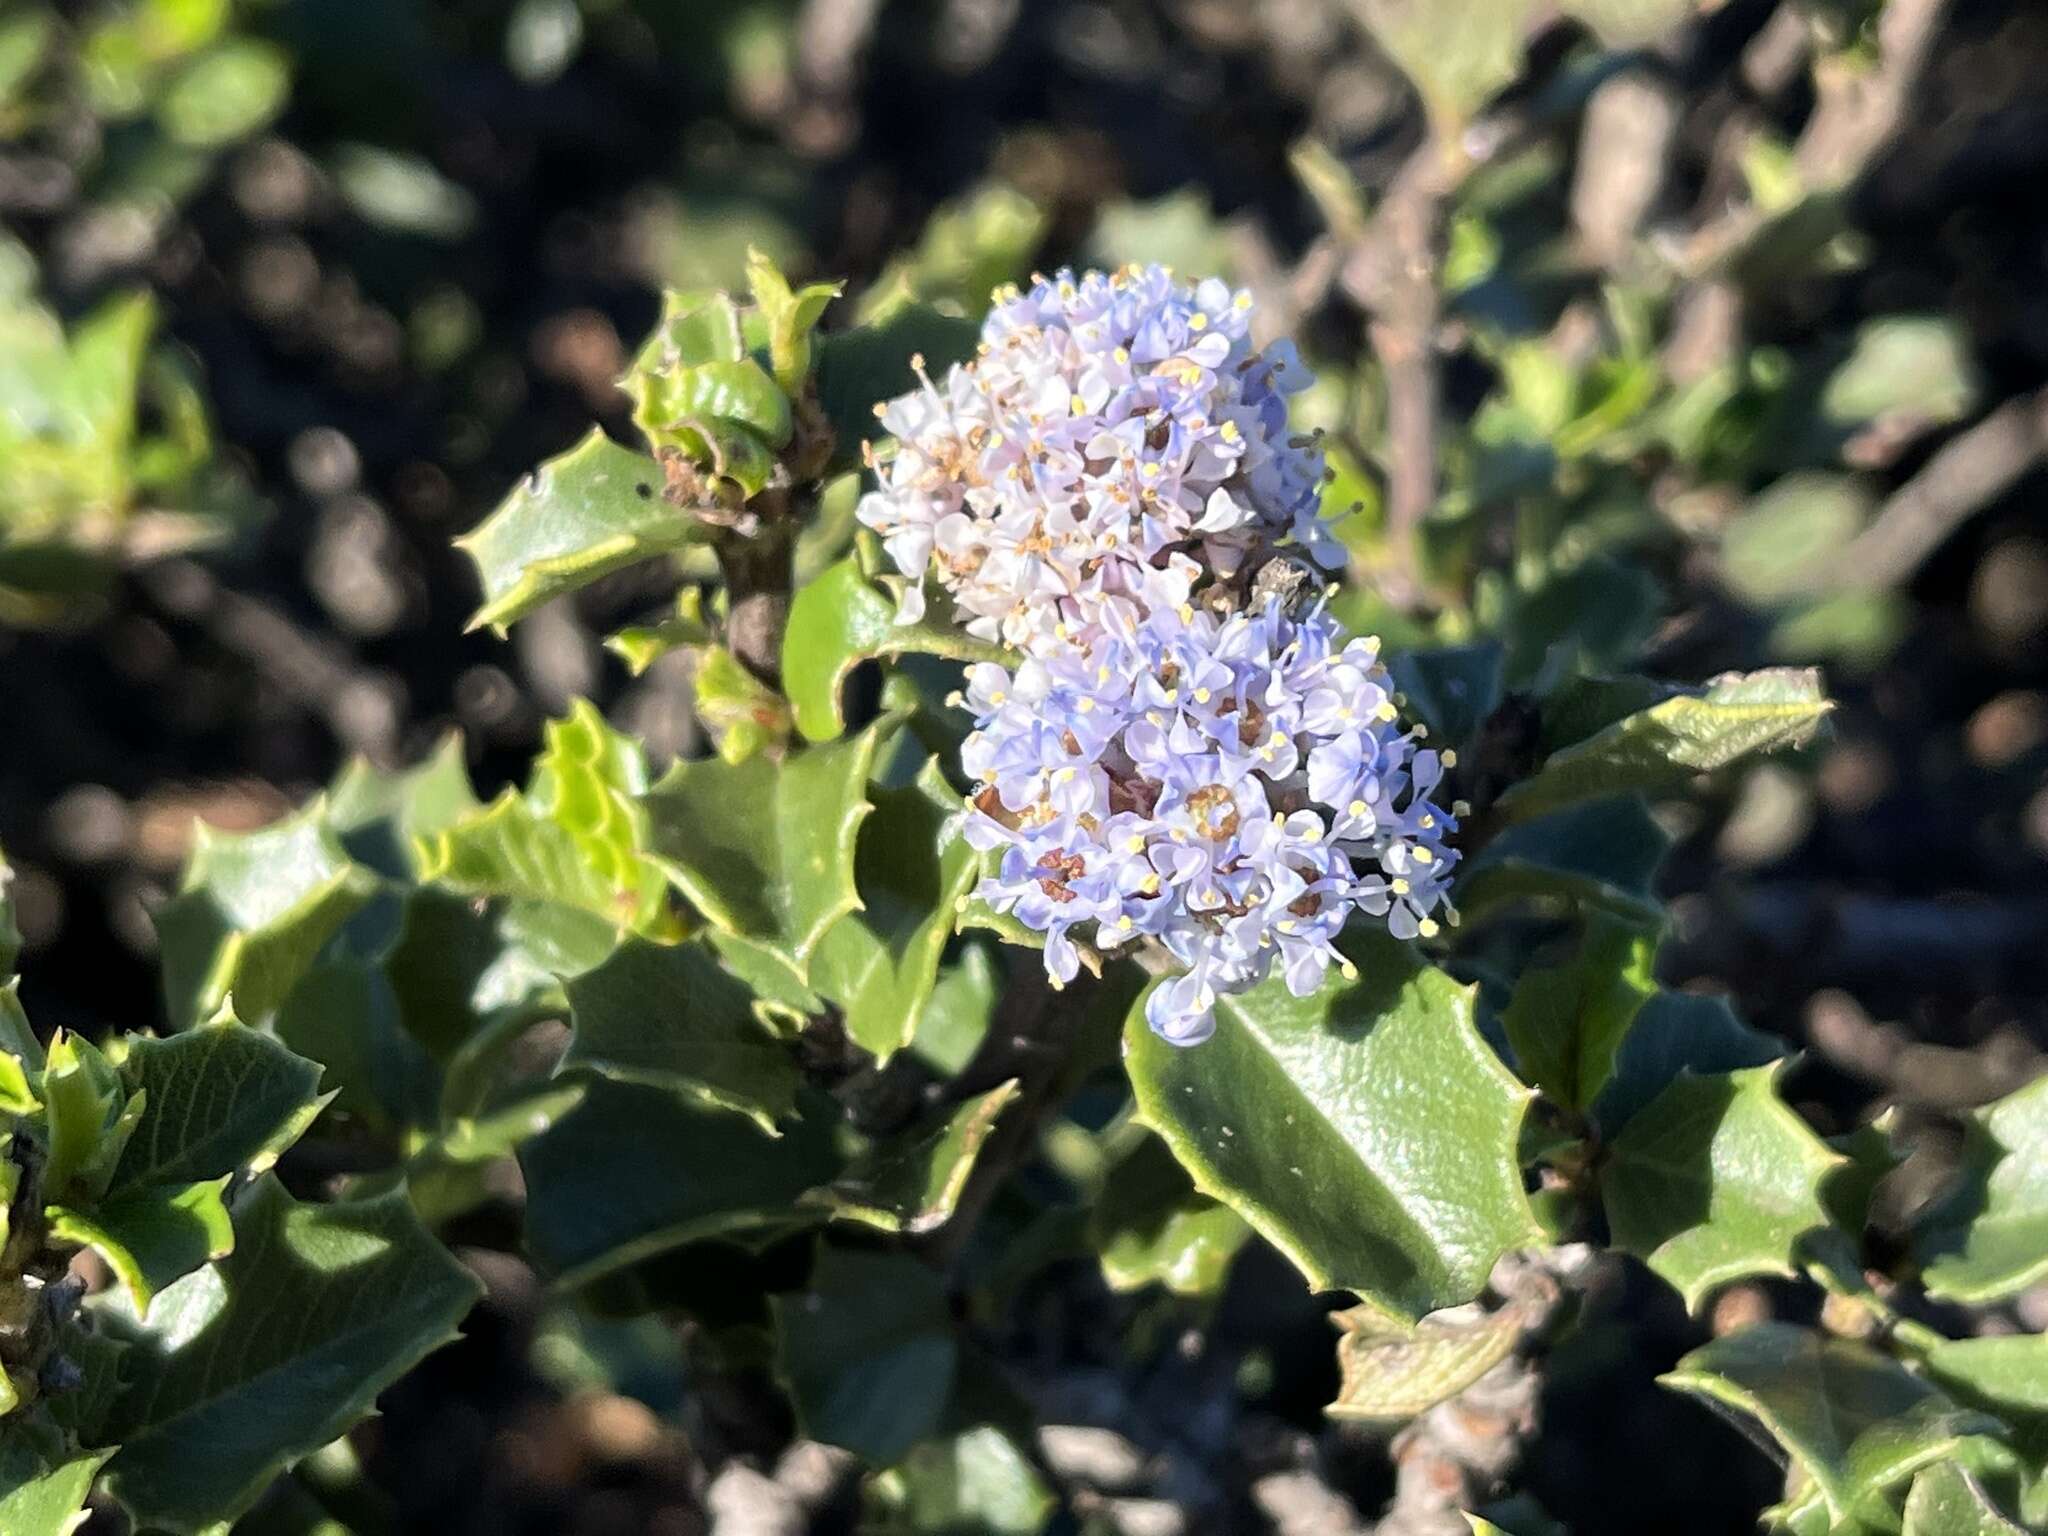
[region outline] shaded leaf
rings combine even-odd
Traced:
[[[770,1236],[820,1219],[797,1208],[798,1196],[836,1175],[840,1161],[832,1142],[832,1116],[814,1102],[776,1138],[747,1116],[690,1100],[664,1089],[596,1077],[581,1105],[519,1149],[528,1192],[526,1240],[536,1262],[566,1288],[578,1286],[652,1256],[703,1238]]]
[[[1476,645],[1406,652],[1389,657],[1388,666],[1405,701],[1404,713],[1427,724],[1434,745],[1462,751],[1470,743],[1478,727],[1501,701],[1504,653],[1497,642]]]
[[[959,1348],[940,1275],[907,1253],[854,1250],[827,1244],[821,1252],[806,1291],[775,1300],[779,1368],[789,1384],[805,1434],[852,1451],[877,1467],[894,1463],[937,1429],[953,1391]]]
[[[1982,1303],[2016,1293],[2048,1276],[2048,1075],[1971,1115],[1967,1128],[1958,1185],[1920,1220],[1914,1232],[1914,1250],[1923,1267],[1922,1282],[1931,1295],[1966,1303]]]
[[[1696,1308],[1714,1287],[1755,1274],[1794,1275],[1803,1245],[1832,1225],[1820,1188],[1843,1161],[1779,1097],[1774,1086],[1782,1068],[1774,1065],[1703,1077],[1681,1075],[1615,1139],[1601,1189],[1615,1246],[1637,1256],[1679,1290],[1689,1308]]]
[[[617,569],[679,549],[703,537],[698,520],[664,499],[665,476],[654,459],[616,444],[595,429],[572,450],[548,461],[527,476],[481,525],[456,542],[477,566],[485,601],[470,621],[470,628],[491,627],[500,631],[552,599],[576,590]]]
[[[1097,1252],[1105,1280],[1116,1291],[1133,1291],[1158,1283],[1177,1296],[1212,1295],[1221,1289],[1233,1260],[1251,1234],[1248,1226],[1231,1208],[1199,1192],[1162,1139],[1148,1133],[1104,1171],[1101,1190],[1088,1213],[1088,1236]]]
[[[777,760],[759,757],[737,765],[718,761],[678,762],[643,799],[650,821],[650,856],[682,893],[716,926],[777,951],[803,976],[810,956],[831,925],[860,905],[854,878],[855,835],[869,808],[865,790],[886,720],[856,736]]]
[[[1652,819],[1639,796],[1618,796],[1588,801],[1505,830],[1459,867],[1455,903],[1466,920],[1475,921],[1513,903],[1532,900],[1565,900],[1645,927],[1660,921],[1662,909],[1653,892],[1653,882],[1671,841]]]
[[[1770,604],[1822,592],[1841,583],[1841,551],[1864,529],[1875,506],[1875,494],[1864,481],[1842,474],[1803,472],[1785,476],[1760,493],[1724,528],[1720,552],[1722,572],[1736,593],[1752,602]]]
[[[1588,925],[1577,957],[1567,966],[1527,970],[1519,980],[1502,1020],[1523,1076],[1561,1105],[1580,1111],[1588,1110],[1613,1076],[1618,1050],[1643,1004],[1657,992],[1653,971],[1655,937],[1640,929],[1597,918]]]
[[[879,324],[864,325],[821,337],[816,344],[816,384],[819,402],[833,430],[836,441],[830,471],[860,467],[862,443],[885,436],[873,406],[919,387],[912,360],[920,357],[933,377],[942,376],[947,368],[972,356],[980,333],[976,322],[944,314],[926,304],[903,305]]]
[[[317,801],[303,811],[269,827],[245,834],[223,834],[200,823],[178,895],[157,914],[167,1006],[174,1027],[188,1028],[213,1016],[232,995],[238,1016],[259,1025],[266,1024],[327,943],[375,894],[375,877],[347,856],[325,819],[325,807]]]
[[[1790,1455],[1836,1521],[1848,1519],[1859,1504],[1906,1482],[1922,1467],[1955,1455],[1966,1437],[1999,1433],[1996,1420],[1955,1406],[1935,1388],[1864,1344],[1831,1338],[1792,1324],[1769,1322],[1715,1340],[1685,1356],[1673,1371],[1659,1378],[1665,1384],[1757,1420]]]
[[[1218,1000],[1216,1036],[1194,1049],[1171,1046],[1148,1029],[1139,1005],[1126,1025],[1125,1056],[1141,1118],[1162,1135],[1202,1190],[1227,1203],[1294,1261],[1317,1289],[1350,1289],[1387,1310],[1414,1316],[1472,1299],[1503,1250],[1538,1239],[1514,1149],[1529,1094],[1507,1073],[1474,1028],[1473,995],[1389,939],[1360,945],[1356,983],[1332,974],[1324,988],[1307,999],[1293,999],[1278,975],[1248,992]]]
[[[351,858],[395,881],[418,878],[415,844],[480,809],[467,769],[462,737],[453,731],[416,767],[396,773],[379,771],[362,758],[353,759],[336,778],[327,794],[327,821]]]
[[[222,1195],[230,1175],[194,1184],[133,1189],[80,1210],[60,1205],[46,1209],[52,1240],[91,1248],[107,1263],[138,1315],[146,1315],[154,1296],[169,1284],[233,1250],[234,1233]]]
[[[382,969],[347,956],[321,962],[294,989],[274,1020],[274,1033],[291,1051],[324,1068],[336,1112],[354,1117],[372,1132],[397,1138],[413,1127],[433,1124],[442,1075],[422,1044],[404,1029],[393,987]]]
[[[1332,1315],[1340,1331],[1337,1351],[1341,1380],[1338,1397],[1324,1410],[1333,1418],[1404,1422],[1466,1389],[1513,1352],[1525,1321],[1520,1311],[1509,1307],[1465,1322],[1430,1319],[1409,1326],[1367,1306]]]
[[[108,1193],[113,1196],[154,1186],[191,1184],[235,1173],[261,1173],[307,1130],[325,1101],[319,1094],[320,1066],[293,1053],[273,1038],[228,1020],[161,1040],[134,1039],[120,1070],[124,1079],[146,1102],[114,1170]]]
[[[914,1055],[940,1075],[950,1077],[966,1067],[983,1040],[994,1017],[1002,960],[990,945],[976,941],[964,942],[955,961],[943,966],[917,1023],[910,1047]]]
[[[563,1059],[564,1069],[586,1068],[610,1078],[664,1088],[752,1116],[767,1131],[793,1110],[800,1075],[793,1054],[756,1018],[753,995],[700,943],[664,946],[631,939],[601,965],[566,984],[575,1034]]]
[[[986,1092],[965,1101],[934,1123],[872,1145],[848,1164],[842,1175],[826,1188],[806,1194],[804,1203],[825,1209],[838,1218],[894,1233],[923,1234],[944,1225],[952,1216],[979,1155],[1002,1113],[1020,1092],[1019,1080],[1011,1079]]]
[[[909,1043],[936,981],[942,952],[953,931],[957,906],[976,882],[979,859],[954,826],[962,808],[935,760],[929,759],[910,787],[871,790],[872,814],[859,828],[855,853],[855,882],[862,907],[838,920],[826,932],[810,962],[809,982],[817,991],[841,1005],[852,1038],[883,1061]]]
[[[177,1532],[197,1531],[245,1511],[277,1471],[329,1443],[370,1410],[378,1393],[454,1335],[454,1326],[481,1292],[475,1280],[423,1231],[401,1195],[360,1203],[300,1205],[272,1178],[263,1178],[236,1203],[236,1250],[222,1261],[180,1281],[158,1296],[147,1325],[128,1323],[127,1381],[102,1431],[121,1447],[106,1476],[109,1489],[143,1524]]]
[[[1724,998],[1662,991],[1643,1005],[1616,1054],[1614,1075],[1594,1104],[1594,1117],[1610,1140],[1683,1073],[1705,1076],[1765,1065],[1785,1054],[1781,1042],[1739,1021]]]
[[[1526,820],[1580,800],[1634,790],[1647,791],[1679,787],[1696,774],[1720,769],[1750,754],[1800,744],[1811,738],[1833,705],[1824,697],[1816,671],[1770,668],[1753,674],[1726,674],[1699,691],[1668,698],[1601,730],[1590,738],[1553,754],[1534,776],[1512,787],[1497,803],[1497,811],[1508,820]]]
[[[8,892],[13,879],[13,872],[6,859],[4,851],[0,851],[0,983],[14,974],[22,941],[16,918],[13,904]]]

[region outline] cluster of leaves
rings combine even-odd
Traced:
[[[76,619],[129,562],[222,542],[253,517],[257,504],[245,483],[217,454],[206,403],[192,368],[175,349],[155,343],[156,305],[145,291],[108,299],[69,329],[35,297],[35,264],[22,247],[0,238],[0,618],[17,625]]]

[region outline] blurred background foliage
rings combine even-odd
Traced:
[[[158,1023],[152,924],[201,817],[229,829],[267,825],[358,756],[383,769],[421,760],[456,726],[484,794],[522,779],[546,719],[588,695],[662,759],[703,751],[719,702],[680,651],[628,669],[595,638],[648,609],[667,579],[629,571],[523,624],[510,645],[456,633],[475,588],[448,541],[597,417],[624,436],[629,403],[612,386],[667,288],[741,284],[750,245],[801,277],[851,280],[832,326],[927,306],[972,319],[992,285],[1065,262],[1162,261],[1250,286],[1266,333],[1295,333],[1318,378],[1301,420],[1330,434],[1332,507],[1354,559],[1344,617],[1395,642],[1463,643],[1518,622],[1504,681],[1648,655],[1676,678],[1775,661],[1821,662],[1844,705],[1830,743],[1750,770],[1705,809],[1659,808],[1676,847],[1667,984],[1733,991],[1747,1015],[1810,1052],[1791,1092],[1824,1132],[1895,1104],[1923,1190],[1956,1155],[1959,1113],[2040,1073],[2048,1031],[2048,531],[2036,511],[2048,445],[2048,231],[2038,190],[2048,138],[2048,12],[1998,0],[1573,0],[448,0],[0,0],[0,697],[0,811],[38,1020],[87,1028]],[[1010,1441],[960,1443],[865,1511],[745,1393],[684,1392],[672,1333],[565,1313],[501,1255],[470,1337],[394,1394],[386,1418],[300,1476],[347,1529],[558,1533],[954,1529],[967,1487],[987,1529],[1040,1530],[1054,1480],[1114,1530],[1343,1530],[1325,1496],[1377,1509],[1386,1462],[1367,1431],[1321,1420],[1335,1376],[1322,1310],[1240,1229],[1185,1236],[1207,1263],[1179,1278],[1070,1258],[1034,1274],[997,1327],[1052,1434],[1022,1463]],[[1768,1495],[1769,1469],[1652,1381],[1698,1334],[1649,1287],[1620,1299],[1661,1356],[1624,1355],[1621,1330],[1588,1326],[1556,1364],[1531,1486],[1577,1532],[1735,1529]],[[1075,1123],[1048,1140],[1052,1173],[1084,1188],[1137,1188],[1145,1153]],[[966,965],[921,1051],[948,1054],[947,1018],[985,1019],[999,978]],[[802,552],[807,575],[844,549],[856,484],[847,477]],[[1716,1330],[1796,1304],[1767,1284],[1724,1296]],[[271,1529],[322,1530],[308,1510],[270,1509]],[[714,1448],[754,1458],[710,1482]],[[450,1208],[490,1197],[465,1171]]]

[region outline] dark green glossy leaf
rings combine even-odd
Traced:
[[[1414,1317],[1476,1296],[1502,1251],[1539,1239],[1515,1152],[1528,1094],[1501,1065],[1474,1027],[1473,995],[1390,940],[1372,940],[1356,950],[1357,982],[1336,975],[1312,998],[1294,999],[1277,974],[1250,992],[1218,1000],[1216,1036],[1195,1048],[1177,1048],[1152,1033],[1136,1007],[1125,1030],[1126,1061],[1142,1120],[1160,1132],[1201,1190],[1227,1203],[1294,1261],[1317,1289],[1350,1289],[1387,1310]]]
[[[107,1264],[138,1314],[146,1316],[154,1296],[165,1287],[232,1250],[235,1238],[223,1196],[229,1174],[209,1181],[134,1189],[82,1209],[54,1205],[45,1211],[53,1240],[93,1249]]]
[[[832,1115],[814,1101],[779,1137],[768,1134],[750,1117],[682,1097],[668,1090],[597,1077],[581,1105],[519,1150],[528,1191],[527,1242],[535,1261],[565,1288],[579,1285],[704,1237],[768,1237],[821,1219],[797,1208],[798,1196],[836,1175],[840,1161],[832,1143]]]
[[[404,1029],[392,985],[382,970],[355,958],[343,957],[320,962],[293,991],[275,1018],[274,1033],[290,1050],[325,1069],[324,1081],[332,1088],[334,1110],[353,1117],[373,1133],[396,1138],[411,1128],[434,1124],[442,1074],[421,1043]]]
[[[2048,1276],[2048,1075],[1974,1114],[1968,1122],[1959,1184],[1918,1223],[1914,1235],[1915,1252],[1923,1265],[1923,1282],[1930,1294],[1965,1303],[1982,1303],[2016,1293]]]
[[[993,1020],[1003,962],[992,946],[976,940],[963,943],[955,960],[943,966],[916,1027],[910,1047],[914,1055],[944,1077],[958,1073],[972,1059]]]
[[[923,1234],[942,1226],[951,1218],[980,1153],[1004,1110],[1016,1097],[1021,1085],[1013,1079],[964,1102],[933,1124],[878,1143],[859,1154],[830,1186],[806,1196],[805,1203],[823,1208],[837,1218],[895,1233]]]
[[[617,569],[679,549],[703,536],[697,519],[664,499],[665,476],[653,459],[618,445],[595,429],[574,448],[529,474],[487,520],[457,543],[477,566],[485,600],[470,625],[501,630],[552,599],[570,593]]]
[[[107,1474],[107,1486],[144,1526],[195,1532],[245,1511],[278,1470],[324,1446],[370,1410],[378,1393],[454,1335],[454,1327],[480,1292],[475,1280],[423,1231],[401,1195],[360,1203],[299,1205],[272,1178],[263,1178],[238,1201],[235,1211],[236,1248],[229,1257],[178,1282],[158,1296],[147,1325],[128,1323],[127,1382],[102,1431],[121,1447]]]
[[[1922,1470],[1915,1478],[1904,1508],[1903,1536],[2026,1536],[2020,1527],[2001,1514],[1981,1484],[1961,1466],[1951,1462],[1937,1462]]]
[[[619,948],[604,964],[567,983],[575,1034],[564,1058],[564,1069],[582,1067],[621,1081],[665,1088],[753,1116],[767,1131],[792,1111],[800,1077],[793,1054],[756,1018],[753,994],[721,966],[709,949],[697,942],[665,947],[634,939]]]
[[[877,1467],[894,1463],[938,1428],[954,1387],[959,1350],[940,1275],[906,1253],[856,1250],[826,1245],[805,1292],[775,1300],[780,1368],[792,1391],[804,1431],[813,1438],[844,1447]]]
[[[1832,1227],[1821,1186],[1844,1162],[1776,1094],[1777,1065],[1704,1077],[1679,1076],[1615,1139],[1603,1177],[1603,1195],[1615,1246],[1635,1255],[1680,1291],[1688,1306],[1696,1308],[1713,1289],[1735,1279],[1758,1274],[1794,1275],[1805,1245]]]
[[[1579,1112],[1589,1109],[1613,1076],[1618,1050],[1643,1004],[1657,992],[1653,971],[1655,937],[1640,929],[1598,918],[1588,925],[1580,951],[1570,965],[1525,971],[1502,1018],[1522,1075],[1558,1103]]]
[[[1616,793],[1678,788],[1696,774],[1721,769],[1745,756],[1809,741],[1832,706],[1822,693],[1818,674],[1810,670],[1776,669],[1724,676],[1697,693],[1679,694],[1623,719],[1586,740],[1553,754],[1533,777],[1511,788],[1496,805],[1509,820],[1527,820],[1580,800]]]
[[[1595,1102],[1593,1115],[1610,1140],[1684,1072],[1703,1076],[1765,1065],[1785,1054],[1781,1042],[1739,1021],[1724,998],[1662,991],[1643,1005],[1616,1054],[1614,1075]]]
[[[1685,1356],[1661,1382],[1757,1420],[1794,1460],[1835,1521],[1848,1520],[1864,1503],[1906,1483],[1920,1468],[1955,1455],[1969,1437],[1999,1434],[1997,1420],[1957,1407],[1932,1386],[1865,1344],[1830,1338],[1790,1324],[1771,1322],[1717,1339]]]
[[[874,406],[919,387],[911,360],[921,357],[933,377],[942,376],[947,367],[972,356],[980,333],[976,322],[946,315],[923,304],[904,306],[880,324],[861,326],[822,337],[817,344],[817,396],[836,437],[832,469],[858,468],[862,443],[885,435],[874,413]]]
[[[1564,901],[1646,927],[1660,921],[1662,909],[1653,892],[1653,883],[1670,841],[1652,819],[1639,796],[1620,796],[1589,801],[1505,830],[1459,868],[1455,902],[1464,919],[1476,922],[1518,901]]]
[[[1213,1295],[1221,1289],[1232,1261],[1251,1234],[1245,1222],[1229,1207],[1199,1192],[1164,1142],[1155,1135],[1143,1134],[1131,1149],[1104,1169],[1100,1192],[1088,1214],[1088,1236],[1098,1254],[1105,1280],[1116,1291],[1134,1291],[1156,1283],[1179,1296]]]
[[[1469,745],[1478,727],[1501,701],[1504,652],[1497,642],[1477,645],[1400,653],[1389,658],[1388,666],[1405,701],[1404,713],[1427,724],[1433,744],[1462,751]]]
[[[115,1195],[154,1186],[195,1183],[233,1173],[261,1173],[310,1126],[325,1101],[319,1094],[321,1067],[290,1051],[273,1038],[229,1020],[160,1040],[136,1039],[120,1068],[124,1079],[146,1102],[114,1172],[108,1193]]]
[[[930,759],[910,787],[871,790],[872,814],[858,829],[854,878],[862,906],[829,927],[811,959],[809,982],[817,991],[841,1005],[850,1035],[883,1061],[909,1043],[937,979],[940,959],[957,917],[956,907],[977,880],[979,860],[956,829],[962,805],[945,780],[936,759]]]
[[[643,800],[650,820],[650,856],[689,900],[716,926],[775,950],[804,975],[813,950],[832,924],[860,905],[853,870],[856,833],[869,808],[866,790],[885,721],[857,735],[779,760],[758,757],[737,765],[718,761],[678,762]]]
[[[213,1016],[232,997],[237,1015],[260,1026],[267,1023],[328,942],[375,894],[375,876],[347,856],[318,805],[251,834],[225,834],[200,825],[179,893],[158,915],[167,1005],[173,1026],[187,1029]]]

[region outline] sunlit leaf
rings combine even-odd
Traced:
[[[951,1218],[980,1153],[1005,1108],[1016,1098],[1021,1085],[1013,1078],[959,1105],[934,1123],[876,1143],[852,1160],[838,1179],[805,1199],[841,1219],[892,1232],[919,1234],[936,1229]]]
[[[1923,1282],[1930,1294],[1964,1303],[1983,1303],[2017,1293],[2048,1276],[2048,1075],[1970,1116],[1957,1186],[1919,1221],[1914,1234],[1914,1250],[1923,1267]]]

